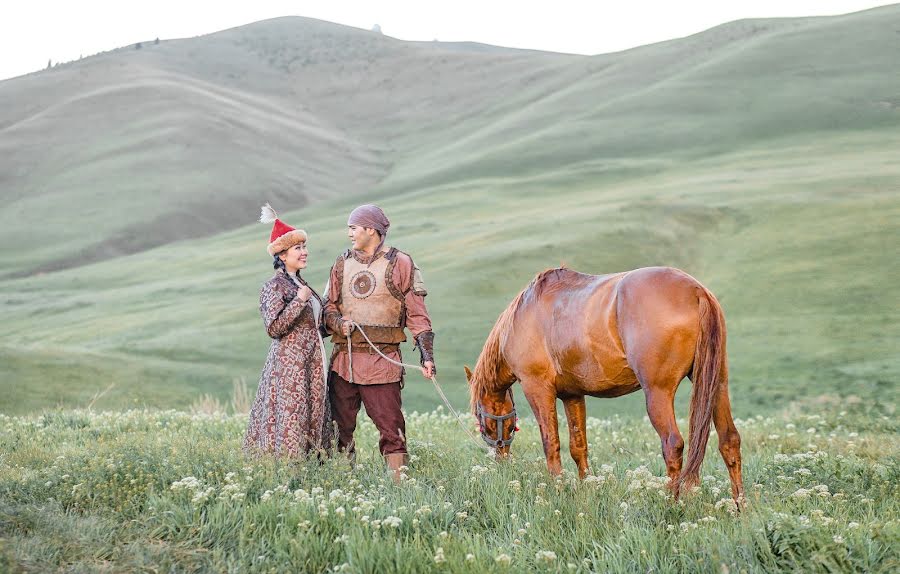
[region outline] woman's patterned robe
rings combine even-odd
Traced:
[[[249,454],[271,453],[277,456],[302,457],[314,452],[322,454],[329,452],[332,440],[331,416],[324,359],[324,347],[319,329],[322,305],[317,293],[306,304],[296,297],[298,286],[284,271],[280,270],[262,287],[260,298],[260,310],[268,335],[273,339],[260,380],[255,400],[251,408],[249,422],[242,449]]]

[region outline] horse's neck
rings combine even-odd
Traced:
[[[493,390],[500,392],[504,391],[517,380],[509,365],[501,353],[498,360],[498,364],[495,366],[496,370],[496,376]]]

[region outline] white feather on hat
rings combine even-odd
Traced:
[[[276,219],[278,219],[277,213],[275,211],[268,202],[261,208],[260,222],[265,224],[270,223],[274,223]]]

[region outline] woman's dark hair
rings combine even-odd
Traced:
[[[283,261],[279,258],[280,253],[276,253],[273,257],[273,268],[277,270],[279,269],[285,271],[285,265]]]

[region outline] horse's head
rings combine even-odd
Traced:
[[[489,446],[494,448],[498,458],[505,458],[509,456],[510,446],[517,430],[517,415],[512,390],[508,387],[501,391],[491,390],[480,381],[474,379],[473,374],[468,367],[464,367],[470,387],[472,409],[477,419],[482,438]]]

